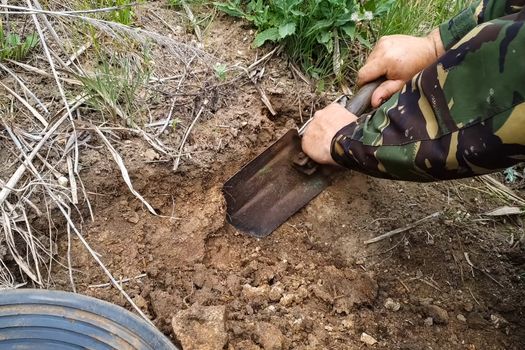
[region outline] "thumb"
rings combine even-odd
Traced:
[[[386,75],[387,71],[386,67],[382,64],[376,60],[369,60],[358,72],[358,85],[361,86],[367,83],[375,80],[382,76]]]
[[[392,95],[401,90],[405,83],[403,80],[388,80],[380,85],[374,92],[371,99],[371,103],[374,108],[378,107],[385,101],[389,99]]]

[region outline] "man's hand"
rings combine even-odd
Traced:
[[[383,102],[402,89],[404,84],[419,72],[437,60],[445,52],[438,28],[426,37],[417,37],[402,35],[385,36],[380,39],[370,55],[366,63],[361,69],[358,74],[358,84],[362,85],[384,76],[389,79],[377,88],[372,97],[371,104],[375,109]]]
[[[316,112],[313,119],[307,127],[302,139],[302,147],[304,152],[314,161],[321,164],[336,164],[331,155],[331,142],[337,132],[345,126],[357,120],[356,116],[349,112],[342,106],[336,103],[333,103],[323,109]]]

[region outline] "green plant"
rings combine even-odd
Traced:
[[[92,107],[102,112],[123,118],[134,118],[142,109],[139,97],[143,87],[146,85],[150,77],[150,69],[148,60],[143,60],[134,55],[103,54],[99,54],[99,64],[92,73],[77,77],[83,84],[86,94],[90,97],[89,101]]]
[[[437,0],[433,1],[423,0],[396,0],[391,9],[375,24],[374,28],[380,36],[396,34],[419,35],[425,35],[437,26],[455,15],[470,4],[473,0],[457,0],[453,1],[447,0]]]
[[[19,35],[20,34],[5,31],[0,20],[0,60],[13,59],[11,60],[19,61],[25,58],[29,53],[33,49],[39,44],[39,36],[35,33],[28,35],[24,38]]]
[[[368,0],[363,5],[357,0],[276,0],[272,1],[254,0],[247,1],[231,0],[223,3],[219,2],[214,3],[218,9],[232,16],[239,17],[250,22],[259,30],[252,45],[258,47],[269,41],[283,44],[291,59],[300,64],[306,72],[315,78],[321,78],[333,70],[333,62],[342,59],[343,66],[346,55],[350,52],[352,43],[357,41],[366,46],[370,45],[368,39],[369,34],[368,23],[377,17],[385,14],[392,5],[393,0]]]
[[[223,81],[226,80],[227,74],[227,65],[225,64],[218,63],[214,66],[214,70],[215,74],[219,80]]]
[[[133,5],[137,1],[127,0],[82,0],[81,8],[85,9],[102,8],[115,7],[119,7],[119,9],[107,13],[105,17],[107,20],[115,22],[126,25],[132,25],[135,15],[133,9]]]

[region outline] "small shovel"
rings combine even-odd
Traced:
[[[317,164],[310,159],[302,152],[301,137],[311,119],[300,130],[292,129],[245,166],[224,184],[223,191],[227,206],[227,221],[237,229],[249,235],[257,237],[265,237],[271,233],[325,189],[332,181],[333,175],[340,171],[339,167]],[[381,84],[383,80],[378,80],[362,87],[352,99],[346,102],[340,101],[348,111],[358,116],[362,114],[369,106],[373,91]]]

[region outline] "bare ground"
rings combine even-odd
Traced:
[[[240,234],[225,222],[225,206],[221,191],[221,185],[243,165],[303,118],[308,118],[313,106],[320,107],[332,98],[318,96],[303,82],[292,74],[285,59],[279,55],[268,63],[260,83],[278,114],[271,116],[252,83],[226,85],[206,96],[217,106],[194,127],[177,173],[172,172],[173,162],[154,152],[143,140],[123,132],[117,148],[125,161],[135,187],[152,205],[161,216],[152,216],[129,191],[112,160],[100,147],[85,148],[81,162],[82,174],[96,217],[94,222],[86,222],[83,228],[86,237],[116,277],[133,279],[123,285],[134,300],[164,333],[185,349],[359,349],[367,346],[361,339],[363,332],[378,340],[374,347],[388,349],[523,349],[525,345],[524,320],[523,250],[517,240],[524,234],[520,218],[481,220],[481,214],[502,204],[483,192],[484,186],[477,180],[432,184],[418,184],[377,180],[352,172],[341,175],[334,184],[270,236],[260,240]],[[251,50],[251,33],[243,24],[218,16],[205,34],[205,47],[230,65],[240,62],[246,66],[266,52]],[[75,240],[72,254],[78,291],[130,308],[115,289],[89,286],[106,282],[106,278],[79,243]],[[444,212],[441,216],[377,244],[365,246],[364,241],[387,231],[405,226],[435,212]],[[168,59],[158,51],[156,59],[159,74],[172,73]],[[69,289],[67,271],[58,270],[57,288]],[[166,31],[144,13],[139,19],[144,26]],[[170,104],[151,105],[153,115],[164,116]],[[169,131],[163,136],[167,144],[180,141],[180,134]],[[166,8],[157,13],[173,25],[180,25]],[[183,127],[188,127],[192,117],[189,109],[181,118]],[[59,249],[66,251],[66,243],[62,240]]]

